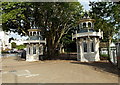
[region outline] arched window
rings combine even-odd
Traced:
[[[28,49],[30,55],[30,46]]]
[[[87,43],[85,41],[83,44],[84,48],[84,52],[87,52]]]
[[[91,27],[91,23],[89,21],[88,26],[89,27]]]
[[[36,32],[33,32],[33,36],[37,35],[36,34]]]
[[[39,47],[39,54],[41,54],[41,47]]]
[[[36,46],[33,46],[33,54],[36,54]]]
[[[83,23],[83,28],[87,27],[86,26],[86,23]]]
[[[95,43],[91,42],[91,52],[94,52],[94,44]]]

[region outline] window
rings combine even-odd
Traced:
[[[37,35],[36,34],[36,32],[33,32],[33,36]]]
[[[41,47],[39,47],[39,55],[41,52]]]
[[[89,21],[88,26],[89,27],[91,27],[91,23]]]
[[[91,52],[94,52],[94,43],[92,41],[91,46]]]
[[[28,49],[30,55],[30,46]]]
[[[36,54],[36,48],[37,47],[33,46],[33,54]]]
[[[87,27],[86,26],[86,23],[83,23],[83,28]]]
[[[83,44],[84,48],[84,52],[87,52],[87,43],[85,41]]]

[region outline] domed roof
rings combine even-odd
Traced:
[[[84,16],[82,18],[79,22],[84,22],[88,21],[95,22],[95,20],[90,18],[87,12],[85,12]]]
[[[29,32],[34,31],[42,31],[39,29],[28,29]]]

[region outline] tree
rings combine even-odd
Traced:
[[[27,46],[23,45],[17,45],[16,48],[20,50],[21,49],[23,49]]]
[[[24,2],[19,3],[21,2],[15,3],[17,2],[12,2],[6,3],[6,2],[2,4],[3,16],[2,14],[3,22],[3,29],[7,31],[12,31],[17,32],[22,35],[26,35],[29,33],[26,31],[32,27],[33,27],[41,29],[43,34],[42,34],[47,41],[47,46],[48,50],[47,55],[48,53],[49,57],[53,57],[56,52],[56,48],[58,48],[60,42],[63,35],[67,33],[72,27],[76,25],[76,23],[80,18],[82,11],[82,6],[77,2],[55,2],[49,3],[51,2],[45,3],[39,2],[35,3],[37,2],[28,3]]]
[[[120,14],[120,5],[118,3],[108,2],[90,2],[90,6],[92,7],[90,13],[92,17],[96,20],[95,27],[96,30],[100,29],[102,30],[104,34],[104,38],[103,41],[108,42],[108,52],[109,60],[111,63],[110,58],[110,52],[109,54],[110,50],[110,46],[109,48],[111,41],[112,43],[113,37],[117,32],[118,34],[118,31],[120,27],[120,18],[119,20]]]
[[[11,40],[15,40],[14,39],[12,36],[10,39],[9,37],[9,42],[10,44]]]
[[[17,46],[15,42],[13,42],[11,43],[12,47],[12,48],[16,48]]]
[[[62,44],[63,48],[66,48],[64,49],[68,52],[76,52],[76,41],[72,40],[72,33],[76,33],[75,32],[77,29],[74,28],[74,29],[69,30],[69,32],[63,36],[60,43]]]

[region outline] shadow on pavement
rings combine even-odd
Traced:
[[[111,73],[117,75],[119,75],[119,71],[116,66],[113,65],[106,61],[107,62],[103,61],[99,61],[101,62],[71,62],[69,63],[75,64],[79,64],[91,66],[97,71],[103,71]]]

